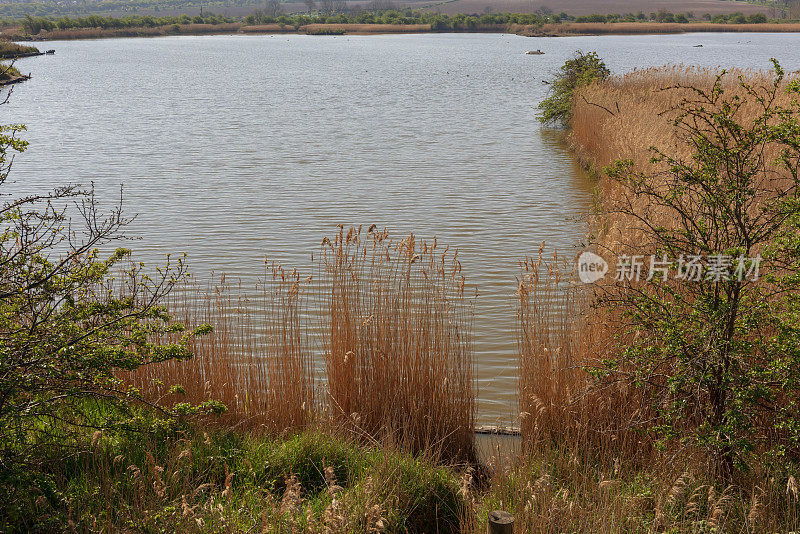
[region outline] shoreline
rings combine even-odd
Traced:
[[[0,87],[3,87],[29,80],[32,77],[29,75],[19,75],[17,76],[13,76],[5,80],[0,80]]]
[[[34,36],[28,36],[13,32],[2,32],[3,37],[16,41],[36,42],[43,41],[172,36],[179,35],[260,35],[283,34],[310,35],[367,35],[445,33],[485,33],[514,34],[527,37],[555,37],[621,35],[647,35],[697,33],[800,33],[800,23],[728,24],[718,23],[581,23],[547,24],[540,26],[509,24],[482,25],[460,29],[433,29],[430,24],[379,24],[319,23],[297,26],[274,24],[250,25],[243,23],[171,25],[155,27],[104,29],[95,28],[64,30],[54,30]]]

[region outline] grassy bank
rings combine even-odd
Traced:
[[[85,435],[85,452],[51,468],[34,482],[41,491],[33,495],[4,494],[5,499],[19,506],[15,509],[4,508],[0,524],[21,531],[57,530],[69,523],[72,529],[109,532],[129,529],[150,532],[338,532],[425,531],[429,525],[438,525],[439,532],[457,532],[466,511],[458,473],[390,447],[364,446],[340,435],[316,431],[273,438],[225,430],[206,431],[187,423],[154,435],[129,434],[110,440],[100,433]]]
[[[0,59],[13,59],[27,56],[40,54],[40,51],[36,47],[30,46],[22,45],[8,41],[0,40]]]
[[[340,429],[310,430],[277,437],[231,429],[207,429],[187,422],[154,434],[132,433],[114,437],[91,431],[83,435],[83,451],[66,461],[47,465],[47,474],[25,483],[29,493],[5,492],[0,525],[16,527],[17,531],[58,529],[66,523],[76,530],[111,532],[122,530],[154,532],[250,532],[255,531],[327,533],[398,532],[446,532],[484,533],[487,513],[502,508],[515,514],[515,530],[522,532],[693,532],[718,525],[725,531],[752,532],[752,502],[738,493],[715,490],[714,482],[684,465],[660,465],[649,471],[609,458],[604,461],[584,459],[569,446],[542,449],[523,461],[496,456],[489,461],[490,477],[466,466],[443,466],[425,455],[412,455],[388,441],[366,445]]]

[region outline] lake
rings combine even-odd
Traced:
[[[534,108],[547,92],[547,80],[575,50],[596,50],[614,72],[669,63],[767,68],[773,56],[788,70],[800,69],[800,34],[722,34],[533,38],[494,34],[444,34],[361,36],[201,36],[36,43],[40,49],[55,49],[57,54],[21,60],[16,65],[34,78],[15,88],[10,104],[1,107],[2,122],[27,123],[30,149],[16,159],[9,189],[27,191],[67,182],[94,183],[99,197],[111,205],[123,186],[127,214],[138,214],[129,232],[143,238],[130,244],[139,259],[158,264],[167,253],[187,252],[195,276],[207,279],[212,271],[249,282],[264,272],[263,256],[311,273],[310,257],[324,236],[334,234],[337,224],[388,227],[396,238],[411,231],[457,248],[469,286],[477,288],[474,327],[480,422],[513,421],[516,416],[515,278],[519,260],[544,248],[572,255],[582,241],[594,186],[577,165],[558,132],[539,128]],[[524,55],[539,48],[545,55]]]

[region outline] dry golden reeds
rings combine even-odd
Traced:
[[[413,234],[396,242],[372,226],[366,234],[360,228],[340,229],[335,238],[323,240],[320,263],[324,309],[324,347],[330,403],[333,414],[351,422],[359,430],[376,437],[389,432],[394,439],[416,451],[437,451],[449,459],[474,460],[473,430],[475,395],[471,337],[472,307],[464,293],[464,282],[456,253],[439,247],[435,238],[431,244],[418,241]]]
[[[591,308],[591,294],[587,287],[576,283],[572,264],[554,253],[550,260],[543,259],[541,247],[537,258],[527,258],[520,263],[521,271],[518,281],[518,320],[519,392],[522,434],[527,450],[534,455],[553,448],[571,447],[573,451],[608,460],[624,456],[629,463],[647,458],[652,450],[652,442],[639,432],[645,414],[639,401],[638,392],[622,383],[604,383],[592,379],[585,368],[594,366],[617,343],[610,328],[613,318],[607,313]]]
[[[407,449],[448,460],[475,461],[473,429],[475,394],[471,336],[472,304],[464,295],[464,281],[455,251],[417,241],[413,235],[394,243],[385,233],[372,230],[365,235],[353,228],[325,241],[319,258],[319,280],[315,286],[278,266],[271,267],[267,282],[258,284],[255,298],[224,280],[206,293],[191,285],[174,292],[167,306],[176,318],[193,328],[208,323],[214,331],[191,340],[192,359],[147,365],[124,377],[150,400],[169,406],[179,402],[221,401],[229,410],[218,420],[225,425],[241,425],[275,434],[308,426],[312,421],[330,423],[367,438],[387,440]],[[311,327],[322,350],[325,375],[312,376]],[[323,399],[315,394],[315,377],[329,392]],[[308,306],[308,288],[316,291],[312,306]],[[182,386],[182,392],[170,391],[173,386]],[[322,422],[326,413],[333,417]]]
[[[679,138],[672,122],[676,114],[670,112],[684,99],[696,96],[689,90],[677,86],[689,86],[707,91],[712,88],[720,69],[679,65],[669,66],[637,69],[579,89],[575,95],[571,125],[570,141],[586,165],[599,170],[618,159],[632,159],[640,171],[654,170],[650,149],[654,146],[666,151],[672,149],[675,156],[689,156],[689,146]],[[723,88],[732,95],[743,96],[739,83],[740,78],[754,87],[772,84],[772,73],[754,69],[729,69],[721,80]],[[760,104],[747,98],[738,115],[744,123],[757,118]],[[780,91],[781,104],[786,105],[790,97]]]
[[[313,418],[316,406],[311,368],[311,356],[308,332],[301,318],[305,303],[305,294],[298,274],[274,265],[269,268],[267,280],[258,284],[255,296],[250,296],[224,279],[209,291],[190,285],[174,292],[167,306],[175,317],[191,327],[208,324],[214,328],[212,332],[194,339],[190,345],[194,358],[183,361],[169,361],[139,368],[127,378],[149,398],[165,405],[181,402],[200,403],[211,400],[221,401],[229,409],[220,419],[221,423],[243,425],[249,428],[275,433],[306,427]],[[181,386],[184,393],[169,393],[172,386]]]

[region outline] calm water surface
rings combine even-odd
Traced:
[[[21,60],[17,66],[34,78],[16,89],[10,104],[0,108],[2,122],[26,122],[31,149],[15,161],[13,189],[29,190],[67,182],[95,183],[100,197],[112,202],[124,184],[126,212],[139,214],[130,231],[144,238],[132,244],[138,257],[156,264],[169,252],[188,252],[193,270],[201,279],[214,270],[250,280],[262,273],[264,256],[310,273],[310,254],[338,223],[388,226],[395,237],[411,231],[457,247],[468,282],[478,289],[474,321],[481,421],[513,420],[516,408],[514,279],[519,258],[536,253],[540,243],[567,253],[581,242],[592,189],[555,132],[539,129],[533,110],[548,88],[543,83],[575,49],[597,50],[614,72],[668,63],[767,68],[769,57],[777,57],[787,69],[800,69],[800,34],[741,34],[556,38],[527,38],[510,35],[442,34],[390,36],[203,36],[40,43],[40,49],[56,49],[56,55]],[[524,55],[525,51],[539,48],[544,56]]]

